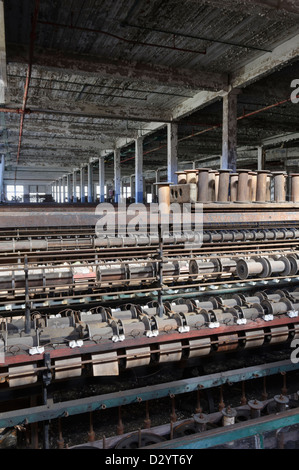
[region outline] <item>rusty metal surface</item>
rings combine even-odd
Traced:
[[[3,209],[6,206],[1,206],[0,217],[0,228],[42,227],[93,226],[98,222],[100,217],[95,212],[95,206],[81,208],[80,206],[70,206],[66,205],[63,207],[58,206],[49,208],[50,209],[40,207],[33,210],[29,208],[16,206]],[[254,203],[242,204],[228,203],[219,204],[215,203],[203,205],[203,225],[216,224],[220,225],[223,224],[273,222],[299,222],[299,203],[268,203],[264,204]],[[116,219],[117,221],[117,208],[115,208]],[[132,216],[127,219],[129,220],[135,216]]]
[[[183,334],[177,332],[173,333],[162,333],[156,337],[145,337],[130,339],[115,343],[111,341],[104,342],[100,344],[96,344],[91,341],[85,341],[83,346],[79,350],[81,355],[88,354],[95,354],[100,352],[104,352],[120,350],[126,348],[136,348],[146,346],[163,344],[167,349],[172,342],[178,342],[182,348],[180,341],[199,338],[210,338],[212,331],[207,328],[199,330],[192,330]],[[284,318],[273,319],[270,326],[268,322],[259,318],[245,325],[221,326],[213,330],[213,334],[217,335],[220,341],[222,341],[222,336],[232,335],[244,332],[256,332],[257,336],[264,333],[262,329],[277,326],[298,325],[298,318]],[[5,356],[5,366],[33,363],[37,363],[43,360],[43,354],[35,354],[34,359],[28,354],[21,354],[15,355]],[[54,348],[48,349],[51,359],[73,357],[78,355],[78,348],[71,349],[62,345],[58,345]]]

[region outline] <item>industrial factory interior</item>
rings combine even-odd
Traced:
[[[105,463],[137,466],[139,456],[149,464],[188,465],[198,450],[299,449],[299,48],[299,0],[0,0],[0,449],[99,450],[111,460]]]

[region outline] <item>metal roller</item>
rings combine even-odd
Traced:
[[[215,272],[221,272],[221,267],[219,259],[210,259],[209,261],[199,260],[191,260],[189,263],[189,274],[192,275],[190,279],[194,280],[202,278],[202,276],[207,274],[211,274]],[[199,276],[193,276],[196,275],[196,274]]]
[[[73,274],[72,270],[65,268],[57,268],[54,272],[54,268],[30,270],[28,272],[28,287],[31,288],[42,289],[49,288],[52,286],[57,286],[57,288],[61,285],[69,284],[73,284]],[[18,289],[25,289],[25,272],[22,270],[12,270],[8,271],[1,271],[0,290],[11,289],[13,290]]]
[[[261,299],[260,298],[259,296],[246,296],[242,294],[235,294],[231,297],[235,300],[236,304],[240,306],[255,303],[259,303]]]
[[[270,272],[270,266],[268,260],[265,258],[259,257],[255,257],[249,260],[241,259],[237,260],[236,269],[237,276],[241,279],[246,279],[252,276],[264,277],[268,277]]]
[[[156,306],[152,306],[148,305],[142,307],[142,313],[148,316],[153,316],[157,314],[158,310],[158,303]],[[165,311],[164,312],[165,314]]]
[[[276,315],[283,314],[290,310],[293,310],[293,306],[291,302],[286,298],[281,298],[279,301],[275,302],[276,301],[271,301],[267,299],[261,301],[261,305],[264,310],[266,315]]]
[[[212,349],[211,340],[210,338],[199,338],[201,339],[189,340],[189,353],[188,358],[198,357],[203,356],[209,355]]]
[[[126,367],[127,369],[135,367],[145,366],[149,364],[151,359],[151,350],[149,346],[148,347],[132,348],[126,350]]]
[[[276,290],[274,293],[270,294],[264,293],[264,299],[267,299],[271,301],[278,301],[282,298],[285,298],[286,296],[284,291],[280,290]]]
[[[248,320],[254,321],[255,320],[263,315],[264,311],[262,307],[259,303],[252,303],[249,307],[243,306],[235,306],[234,309],[242,315],[242,317]]]
[[[269,262],[270,268],[269,276],[275,274],[279,274],[283,276],[287,276],[290,274],[291,270],[291,264],[288,258],[283,256],[279,256],[281,257],[270,258],[272,257],[267,258],[268,262]]]
[[[169,333],[177,330],[179,325],[178,324],[175,318],[171,318],[165,315],[162,317],[158,317],[158,315],[155,319],[157,325],[157,329],[161,332]]]
[[[165,311],[168,313],[178,312],[179,313],[185,313],[190,311],[190,305],[186,303],[182,304],[177,304],[173,302],[170,304],[169,302],[165,302],[164,305]]]
[[[159,363],[169,362],[180,361],[182,356],[182,347],[181,342],[174,342],[172,343],[160,344],[159,347]]]
[[[244,343],[243,347],[246,349],[256,347],[262,346],[265,340],[264,333],[262,329],[256,329],[258,330],[254,330],[244,331],[244,337],[245,335]]]
[[[288,340],[289,334],[289,328],[286,326],[283,326],[279,327],[271,327],[270,330],[270,340],[271,344],[284,342]]]
[[[113,335],[113,331],[111,326],[106,323],[101,322],[99,323],[93,322],[95,323],[91,323],[87,324],[87,335],[90,340],[97,342],[101,341],[103,339],[111,339]]]
[[[123,263],[117,266],[108,264],[106,265],[101,265],[97,267],[96,274],[97,281],[101,286],[108,285],[117,281],[126,281],[126,285],[138,284],[141,278],[145,282],[147,278],[151,278],[155,277],[156,273],[155,267],[155,263]]]
[[[35,331],[31,331],[33,332],[29,335],[19,334],[8,334],[4,339],[4,347],[6,352],[28,351],[31,347],[35,347],[39,344],[37,336]]]
[[[55,328],[74,327],[75,325],[74,315],[72,314],[68,316],[62,317],[58,314],[59,315],[50,316],[46,318],[46,327]]]
[[[230,325],[234,324],[234,309],[218,309],[213,311],[215,315],[217,321],[222,324],[226,325]]]
[[[14,387],[28,385],[33,384],[37,382],[37,377],[36,364],[27,364],[29,365],[15,366],[10,366],[8,369],[8,381],[9,387]]]
[[[237,296],[232,298],[226,299],[224,299],[218,296],[215,297],[215,298],[220,306],[224,308],[225,307],[233,307],[236,305],[241,305],[241,298],[240,300]]]
[[[119,366],[117,356],[117,351],[111,351],[106,353],[94,354],[91,355],[92,363],[92,370],[94,376],[119,376]]]
[[[197,308],[209,310],[210,309],[217,308],[218,304],[217,300],[215,298],[211,297],[206,301],[200,301],[196,300],[196,306]]]
[[[74,357],[76,358],[58,359],[54,361],[55,367],[55,378],[56,380],[69,378],[73,377],[77,377],[81,376],[82,368],[82,361],[81,357]]]
[[[137,312],[135,308],[133,307],[132,306],[129,310],[113,309],[111,309],[110,318],[113,318],[121,320],[127,320],[137,318]]]
[[[289,261],[291,266],[290,273],[288,274],[293,275],[294,275],[298,273],[299,269],[299,260],[297,256],[298,255],[288,255],[286,256],[288,260]]]
[[[80,339],[81,335],[80,328],[64,326],[60,327],[53,326],[55,327],[46,327],[39,330],[39,338],[40,344],[55,343],[64,343]]]
[[[10,318],[6,323],[5,327],[8,334],[16,334],[20,333],[25,330],[25,319],[23,318]],[[35,327],[34,326],[33,322],[31,320],[31,328]]]
[[[101,323],[107,322],[108,318],[106,311],[103,308],[103,313],[99,313],[83,312],[80,313],[80,321],[86,324],[94,322]]]
[[[295,339],[299,338],[299,326],[298,324],[294,324],[292,328],[294,329],[292,329],[293,333],[293,339]]]
[[[198,313],[194,312],[189,312],[184,314],[184,318],[187,326],[191,328],[199,329],[205,326],[207,323],[209,319],[207,310],[203,309]]]
[[[237,264],[235,259],[226,258],[222,258],[222,256],[219,260],[220,264],[220,270],[223,274],[227,273],[231,273],[232,274],[236,272],[236,266]]]
[[[232,334],[228,335],[222,335],[218,337],[217,352],[222,352],[234,350],[238,348],[239,342],[239,338],[238,334]]]
[[[137,319],[131,320],[125,319],[127,320],[119,320],[118,322],[118,326],[119,334],[124,334],[126,338],[131,337],[135,338],[140,337],[144,335],[146,329],[146,325],[144,321],[140,321]]]

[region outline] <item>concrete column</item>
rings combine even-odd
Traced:
[[[222,141],[222,150],[221,165],[221,169],[230,169],[236,172],[237,160],[237,98],[238,90],[233,90],[223,97],[223,118]]]
[[[71,202],[71,176],[69,173],[66,178],[67,184],[67,198],[68,202]]]
[[[75,169],[73,172],[72,188],[73,202],[76,203],[77,201],[76,187],[77,185],[77,173]]]
[[[260,146],[258,148],[258,157],[257,168],[259,171],[264,169],[264,163],[263,152],[263,148],[264,147]]]
[[[134,183],[135,174],[131,174],[133,175],[130,175],[130,187],[131,197],[130,195],[131,201],[133,197],[134,199],[135,189],[135,181]]]
[[[104,158],[99,158],[99,183],[100,189],[99,200],[100,202],[104,202],[105,198],[104,190],[105,184],[105,165]]]
[[[3,155],[1,156],[0,171],[0,201],[3,202],[4,200],[4,179],[5,161],[5,156]]]
[[[62,202],[65,203],[66,196],[66,192],[67,178],[65,175],[62,179],[62,185],[63,183],[62,190],[63,188],[62,192],[63,196],[62,197]]]
[[[143,141],[142,137],[138,137],[135,141],[135,202],[138,203],[142,203],[143,201]]]
[[[59,203],[59,180],[56,180],[56,202]]]
[[[177,176],[176,172],[178,168],[178,125],[174,123],[169,123],[171,124],[167,124],[167,177],[169,182],[177,183]]]
[[[57,202],[61,203],[62,201],[62,178],[59,178],[59,201]]]
[[[154,182],[153,189],[153,202],[158,202],[158,188],[157,184],[154,184],[160,182],[160,169],[156,169],[155,172],[155,183]]]
[[[81,167],[80,170],[80,193],[81,203],[84,203],[85,201],[84,184],[84,167]]]
[[[93,202],[93,166],[92,162],[89,162],[87,166],[88,174],[87,193],[88,191],[88,201],[89,203]]]
[[[121,178],[120,157],[120,149],[115,149],[114,152],[114,199],[115,203],[116,203],[120,202],[121,198]]]

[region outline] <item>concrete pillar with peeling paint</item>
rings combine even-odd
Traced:
[[[70,202],[71,202],[71,176],[69,173],[66,177],[67,187],[67,201]]]
[[[222,148],[221,165],[221,169],[230,169],[235,173],[237,166],[237,96],[239,92],[238,90],[232,90],[223,97],[223,117],[222,140]]]
[[[66,195],[66,178],[67,177],[63,176],[62,181],[62,203],[65,203]]]
[[[3,202],[4,200],[4,179],[5,161],[5,156],[3,155],[1,155],[0,170],[0,201]]]
[[[99,200],[100,202],[104,202],[105,200],[105,161],[103,157],[101,158],[99,158],[99,185],[100,189]]]
[[[135,202],[138,203],[142,203],[143,201],[143,139],[142,137],[138,137],[135,141]]]
[[[176,172],[178,168],[178,125],[175,123],[168,123],[167,126],[167,177],[169,182],[177,183],[177,177]]]
[[[76,190],[77,182],[77,172],[75,169],[73,172],[72,189],[73,202],[76,203],[77,201],[77,194]]]
[[[80,170],[80,195],[81,203],[84,203],[85,201],[84,181],[84,167],[81,167]]]
[[[87,166],[88,174],[87,190],[88,196],[88,201],[89,203],[93,202],[93,166],[92,162],[89,162]]]
[[[62,178],[59,178],[59,201],[57,202],[61,203],[62,201]]]
[[[135,174],[131,174],[133,175],[130,175],[130,198],[134,198],[135,191],[135,187],[134,182]]]
[[[264,168],[264,164],[263,151],[263,147],[261,146],[258,147],[258,151],[257,168],[259,170],[263,170]]]
[[[57,202],[60,200],[58,199],[59,193],[59,184],[57,179],[55,182],[55,201]]]
[[[120,157],[120,149],[115,149],[114,152],[114,202],[117,203],[121,201],[121,178]]]

